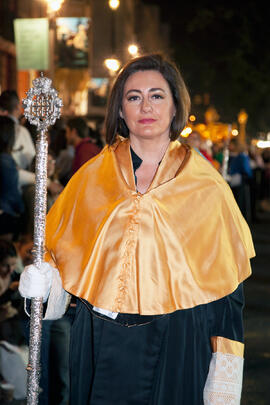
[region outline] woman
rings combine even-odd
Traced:
[[[22,295],[26,297],[40,296],[46,298],[52,277],[53,281],[48,302],[49,317],[60,316],[67,292],[78,299],[71,337],[71,404],[88,405],[149,404],[154,405],[213,404],[225,396],[233,398],[236,404],[240,403],[243,343],[242,318],[243,299],[241,282],[250,274],[249,257],[254,255],[249,229],[244,221],[228,187],[219,174],[202,156],[175,140],[185,125],[189,110],[189,97],[183,80],[175,65],[159,55],[146,55],[133,60],[124,67],[115,81],[109,101],[106,121],[107,145],[100,154],[85,164],[72,178],[48,214],[46,244],[46,262],[39,273],[33,266],[24,270],[20,288]],[[31,280],[44,277],[39,289],[32,286]],[[56,294],[57,281],[63,284],[62,294]]]
[[[5,238],[11,241],[18,236],[21,230],[21,215],[24,209],[23,201],[19,187],[18,172],[15,161],[11,154],[15,141],[15,123],[8,117],[4,116],[0,116],[0,235]]]

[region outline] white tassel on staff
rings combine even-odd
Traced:
[[[39,268],[43,260],[44,252],[45,223],[46,219],[47,191],[47,160],[48,150],[47,131],[49,126],[53,125],[60,116],[61,107],[63,106],[62,101],[58,96],[56,90],[51,87],[52,81],[42,75],[33,81],[33,87],[26,93],[27,97],[23,100],[24,112],[25,116],[31,124],[36,125],[38,132],[36,145],[35,190],[34,219],[34,235],[33,262],[35,266]],[[28,373],[27,390],[27,405],[34,405],[38,404],[40,369],[40,354],[43,306],[42,298],[31,298],[31,305],[30,326],[29,359],[27,369]]]

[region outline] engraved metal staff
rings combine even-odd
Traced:
[[[47,158],[48,150],[47,131],[49,126],[53,125],[60,116],[61,107],[63,106],[62,101],[58,96],[56,90],[51,87],[52,81],[42,75],[33,81],[33,87],[26,93],[27,97],[22,100],[24,110],[24,114],[30,123],[36,126],[38,131],[36,146],[36,155],[35,176],[36,180],[35,187],[34,220],[34,233],[33,262],[35,266],[39,268],[43,260],[44,252],[45,223],[46,219],[47,197]],[[29,359],[27,369],[28,373],[27,390],[27,405],[34,405],[38,404],[40,369],[40,357],[41,335],[43,311],[43,305],[42,298],[31,298],[31,305],[30,326]]]

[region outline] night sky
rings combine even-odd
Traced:
[[[270,29],[268,4],[249,0],[242,2],[237,1],[220,4],[216,2],[199,0],[188,2],[178,2],[180,11],[175,9],[175,2],[152,0],[142,0],[147,4],[158,4],[161,8],[162,21],[170,24],[171,36],[171,45],[173,49],[173,58],[180,68],[188,87],[193,101],[195,95],[201,95],[203,100],[205,93],[210,96],[210,104],[215,106],[222,122],[236,122],[238,113],[243,107],[249,115],[248,124],[249,135],[253,137],[260,131],[269,132],[270,128]],[[202,105],[197,105],[193,102],[193,112],[206,107]]]

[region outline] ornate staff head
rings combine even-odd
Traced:
[[[36,125],[38,130],[42,131],[46,131],[49,127],[55,123],[56,119],[60,118],[61,107],[63,106],[62,100],[58,96],[57,91],[53,88],[51,88],[52,81],[48,78],[43,76],[42,72],[40,77],[33,80],[33,87],[28,90],[26,98],[22,100],[24,111],[25,116],[31,124]]]

